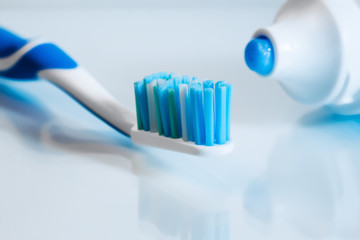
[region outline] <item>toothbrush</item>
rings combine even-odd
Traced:
[[[169,138],[162,136],[153,129],[149,131],[138,130],[141,116],[137,118],[135,114],[125,108],[103,87],[84,69],[80,66],[62,50],[54,44],[43,40],[26,40],[0,27],[0,76],[14,80],[34,80],[42,78],[47,80],[61,89],[84,107],[117,131],[130,138],[135,143],[200,156],[224,155],[230,153],[233,148],[233,142],[229,140],[213,146],[200,145],[193,142],[178,138]],[[220,128],[224,133],[226,126],[225,122]],[[140,115],[138,102],[137,101],[137,110]],[[178,121],[176,118],[172,121]]]

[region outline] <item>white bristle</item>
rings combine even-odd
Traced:
[[[158,81],[154,80],[153,81],[147,84],[146,86],[148,103],[149,113],[150,131],[153,132],[158,132],[157,118],[156,113],[156,108],[155,101],[154,92],[153,88],[156,86],[157,82]]]
[[[188,85],[186,84],[179,84],[180,105],[181,114],[182,132],[183,139],[184,141],[188,141],[187,123],[186,118],[186,101],[188,97]]]

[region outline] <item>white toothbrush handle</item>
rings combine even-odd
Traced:
[[[131,129],[136,123],[136,118],[135,114],[121,106],[115,98],[103,87],[84,69],[80,67],[78,67],[71,69],[48,69],[37,72],[39,76],[48,80],[62,89],[86,108],[98,117],[105,121],[108,124],[125,135],[130,136]]]

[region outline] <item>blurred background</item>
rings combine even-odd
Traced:
[[[32,0],[34,1],[19,0],[11,1],[1,0],[1,8],[30,8],[34,9],[43,8],[79,8],[83,9],[90,8],[122,8],[126,7],[137,8],[203,8],[213,8],[240,7],[245,5],[264,6],[271,6],[278,5],[285,0],[254,0],[250,1],[244,0],[223,0],[225,1],[217,0],[195,0],[197,1],[185,0],[180,1],[178,0],[106,0],[102,1],[96,0],[92,0],[88,1],[84,0],[78,0],[74,1],[68,0],[61,1],[57,0],[52,0],[48,1],[42,0]]]

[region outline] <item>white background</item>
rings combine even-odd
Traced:
[[[169,7],[176,8],[198,8],[221,7],[219,8],[228,7],[237,7],[246,5],[265,6],[271,6],[278,5],[284,2],[284,0],[214,0],[100,0],[78,0],[74,1],[70,0],[34,0],[30,1],[26,0],[0,0],[0,8],[31,8],[35,9],[44,8],[82,8],[80,9],[89,8],[109,8],[118,7],[155,8],[165,8]]]

